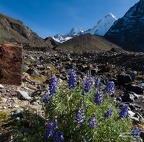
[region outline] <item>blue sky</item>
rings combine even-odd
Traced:
[[[122,17],[127,11],[129,8],[139,1],[140,0],[0,0],[0,13],[4,14],[21,21],[40,36],[44,38],[48,36],[53,36],[58,33],[64,34],[68,32],[72,27],[79,28],[77,29],[82,28],[85,30],[94,26],[97,22],[99,20],[109,13],[111,12],[114,15],[118,18]]]

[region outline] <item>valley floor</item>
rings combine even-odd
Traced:
[[[30,51],[24,51],[23,54],[22,79],[21,85],[15,85],[1,84],[0,89],[0,112],[9,112],[13,110],[26,107],[30,107],[34,109],[43,117],[43,106],[41,101],[41,97],[48,91],[48,87],[49,79],[51,75],[56,75],[60,83],[63,83],[67,78],[67,71],[72,68],[76,70],[79,80],[83,79],[85,75],[91,75],[95,78],[100,77],[102,84],[106,84],[107,80],[111,80],[115,82],[116,88],[115,86],[116,92],[113,97],[120,103],[124,102],[128,104],[131,109],[134,113],[140,114],[143,120],[144,114],[144,57],[144,53],[138,53],[119,51],[112,51],[97,53],[89,53],[85,52],[81,53],[73,53],[64,51],[54,52]],[[0,139],[2,138],[3,128],[0,132]],[[4,124],[0,125],[3,127]],[[141,126],[144,127],[144,125]]]

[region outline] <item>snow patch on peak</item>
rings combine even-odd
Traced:
[[[52,38],[56,41],[61,43],[65,41],[64,37],[60,34],[58,34],[56,35]]]
[[[115,19],[116,20],[118,19],[111,13],[107,13],[109,14],[104,17],[108,18],[106,17],[111,17]]]
[[[63,36],[71,36],[72,37],[80,35],[84,32],[81,27],[81,29],[79,29],[79,30],[74,27],[68,32],[68,33]]]
[[[81,36],[84,32],[85,31],[81,28],[80,27],[79,33]]]

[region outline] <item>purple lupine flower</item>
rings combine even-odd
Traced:
[[[49,97],[48,93],[47,95],[46,93],[42,98],[42,99],[44,103],[48,103]]]
[[[132,133],[131,133],[134,138],[136,138],[137,142],[138,141],[138,137],[142,131],[143,130],[139,129],[137,126],[132,129]]]
[[[121,109],[121,110],[120,114],[119,112],[120,118],[126,118],[126,117],[128,114],[128,105],[124,104],[123,105],[120,109]]]
[[[88,123],[89,127],[93,129],[97,126],[97,121],[94,114],[89,118]]]
[[[54,120],[54,121],[49,122],[46,128],[45,134],[46,138],[48,138],[52,136],[53,136],[54,132],[55,134],[56,129],[58,126],[57,121]]]
[[[100,78],[97,78],[95,81],[95,89],[98,90],[100,85]]]
[[[49,87],[50,95],[52,95],[52,96],[56,93],[56,89],[57,87],[58,81],[56,77],[57,76],[54,76],[50,78]]]
[[[115,92],[114,87],[115,89],[115,85],[113,81],[109,81],[106,83],[106,87],[104,92],[110,94],[114,93]]]
[[[113,112],[109,107],[105,113],[104,112],[104,117],[108,119],[109,118],[112,116]]]
[[[83,104],[81,99],[80,104],[78,110],[78,111],[77,115],[75,119],[77,124],[83,124],[84,122],[85,114],[84,113],[84,109]]]
[[[85,80],[83,82],[84,91],[87,93],[90,92],[91,88],[92,88],[93,80],[91,76],[87,76]]]
[[[97,91],[96,96],[95,94],[94,102],[98,105],[99,105],[103,102],[103,98],[102,93],[101,91]]]
[[[76,71],[74,69],[70,69],[68,72],[68,81],[69,89],[72,89],[76,87],[77,82],[77,78]]]
[[[54,138],[53,142],[63,142],[64,141],[64,137],[62,132],[58,131],[57,131],[54,136]]]

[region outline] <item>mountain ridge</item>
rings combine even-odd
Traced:
[[[59,34],[57,34],[53,37],[52,38],[56,41],[60,43],[62,43],[73,38],[73,37],[89,33],[91,34],[103,36],[113,24],[117,19],[112,13],[108,13],[108,14],[98,21],[95,26],[89,29],[84,31],[81,27],[79,30],[74,27],[68,32],[67,33],[63,35]]]
[[[46,43],[45,43],[44,39],[43,39],[36,34],[38,33],[33,32],[29,27],[24,25],[22,21],[18,20],[15,19],[0,13],[0,42],[1,44],[5,44],[11,42],[15,42],[23,44],[24,47],[48,47],[50,46]]]

